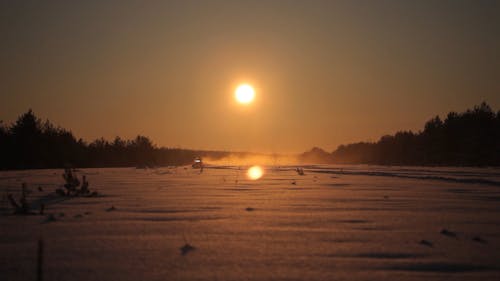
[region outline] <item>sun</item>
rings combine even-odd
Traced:
[[[263,169],[259,166],[253,166],[248,169],[247,175],[249,179],[254,180],[260,179],[263,175],[264,173]]]
[[[241,84],[236,88],[235,93],[235,97],[237,101],[238,102],[242,104],[248,104],[252,102],[254,100],[255,96],[255,92],[252,86],[251,86],[247,84]]]

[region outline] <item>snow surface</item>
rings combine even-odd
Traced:
[[[292,167],[267,167],[264,177],[256,181],[245,178],[245,167],[209,166],[202,173],[189,167],[178,167],[151,169],[122,168],[118,169],[83,169],[78,174],[86,174],[92,190],[98,190],[100,196],[96,198],[63,198],[53,195],[54,190],[63,185],[62,170],[0,171],[0,280],[36,280],[37,244],[40,237],[44,242],[43,280],[450,280],[500,280],[500,169],[350,166],[304,166],[305,176],[298,175]],[[11,193],[18,198],[23,181],[30,188],[29,201],[35,209],[43,202],[46,206],[45,215],[13,216],[5,195]],[[187,244],[195,248],[182,252],[181,248]],[[56,221],[47,220],[48,214],[54,214]]]

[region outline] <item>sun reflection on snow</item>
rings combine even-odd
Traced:
[[[252,180],[256,180],[260,179],[263,175],[264,173],[263,167],[262,169],[260,166],[253,166],[248,169],[247,174],[248,178]]]

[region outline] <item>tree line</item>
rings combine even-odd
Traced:
[[[43,121],[35,115],[33,111],[29,111],[19,116],[13,124],[5,124],[0,121],[0,170],[15,169],[27,169],[73,167],[125,167],[136,166],[143,167],[175,165],[185,165],[191,163],[195,157],[210,157],[215,159],[227,156],[230,152],[208,151],[201,151],[182,149],[158,147],[147,137],[139,135],[135,139],[127,140],[117,137],[111,141],[101,138],[88,143],[81,139],[76,139],[72,132],[63,128],[54,125],[49,121]]]
[[[416,133],[409,131],[400,131],[393,135],[385,135],[376,142],[363,142],[341,145],[334,151],[330,153],[316,147],[298,156],[302,162],[352,164],[405,165],[491,166],[500,166],[500,110],[496,113],[485,102],[461,113],[450,112],[443,121],[438,115],[425,123],[423,130]],[[127,140],[117,137],[111,141],[101,138],[88,143],[81,139],[76,139],[72,132],[42,120],[30,110],[23,114],[12,124],[5,124],[0,121],[0,170],[73,167],[116,167],[184,165],[192,163],[194,157],[209,157],[213,159],[228,157],[231,153],[220,151],[204,151],[158,147],[147,137],[139,135],[135,139]]]
[[[302,160],[313,160],[324,163],[395,165],[422,165],[475,166],[500,166],[500,110],[496,114],[488,104],[484,103],[460,113],[450,112],[443,121],[438,115],[426,122],[423,130],[416,133],[409,131],[400,131],[393,135],[382,136],[377,142],[362,142],[339,146],[334,152],[328,153],[318,147],[301,155]]]

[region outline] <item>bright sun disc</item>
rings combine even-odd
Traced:
[[[253,166],[249,168],[247,174],[248,178],[252,180],[256,180],[262,177],[264,172],[262,168],[259,166]]]
[[[250,85],[246,84],[241,84],[243,85],[238,86],[236,90],[235,91],[235,96],[236,100],[240,103],[245,104],[251,103],[254,99],[255,95],[255,91],[254,90]]]

